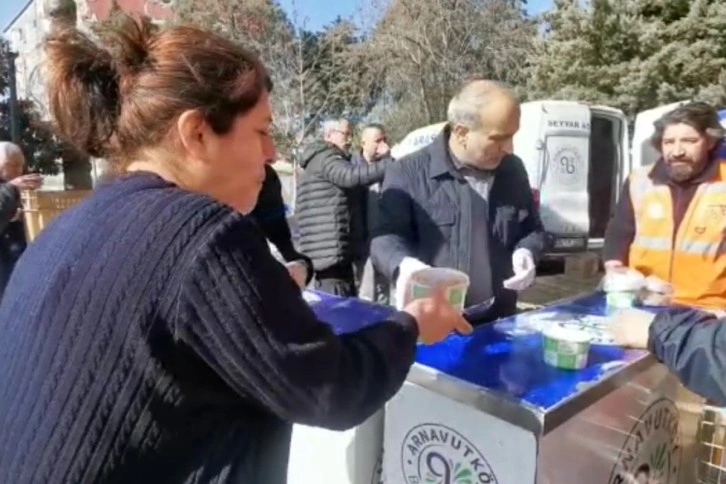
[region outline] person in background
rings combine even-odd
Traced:
[[[321,291],[341,296],[356,296],[354,265],[357,254],[353,220],[356,204],[355,188],[369,186],[382,180],[389,160],[368,164],[352,164],[350,151],[352,135],[350,123],[345,119],[326,121],[323,125],[323,139],[312,143],[302,154],[299,165],[304,169],[298,179],[298,187],[296,199],[296,216],[300,232],[299,246],[301,251],[312,260],[315,274],[314,287]]]
[[[518,102],[508,89],[492,81],[477,80],[466,83],[448,106],[448,123],[432,143],[392,164],[383,183],[379,207],[379,225],[371,247],[373,263],[396,286],[395,297],[397,306],[405,303],[405,290],[408,280],[416,270],[430,266],[454,268],[467,273],[471,279],[466,299],[467,306],[495,301],[483,321],[513,314],[516,310],[517,292],[526,288],[534,281],[537,261],[545,247],[545,234],[522,161],[512,154],[513,135],[519,130],[520,111]]]
[[[390,300],[390,287],[384,275],[374,269],[370,256],[370,246],[374,229],[378,222],[378,202],[380,190],[380,183],[375,183],[367,187],[361,187],[355,190],[353,205],[356,209],[353,213],[353,232],[357,252],[355,266],[359,297],[383,304],[388,304]],[[354,164],[366,164],[377,163],[391,158],[386,131],[382,125],[373,123],[363,126],[360,133],[361,150],[353,157]]]
[[[315,315],[287,270],[272,257],[265,237],[251,216],[264,180],[266,161],[276,157],[271,138],[270,80],[256,55],[223,37],[194,27],[172,26],[161,29],[146,19],[140,25],[129,17],[104,27],[93,39],[73,27],[54,29],[46,40],[44,57],[50,113],[59,134],[87,155],[110,160],[125,172],[55,218],[20,258],[0,306],[0,483],[248,483],[285,484],[292,422],[343,430],[365,421],[399,390],[412,364],[418,339],[428,343],[442,339],[453,329],[472,330],[459,313],[446,303],[442,291],[355,333],[339,336]]]
[[[360,132],[360,139],[361,149],[353,158],[353,162],[358,164],[373,163],[390,157],[390,148],[386,131],[383,125],[376,123],[371,123],[363,126]]]
[[[0,297],[3,292],[17,261],[26,247],[25,229],[22,215],[21,190],[32,190],[40,188],[42,184],[42,177],[37,174],[24,174],[25,166],[25,158],[21,148],[11,142],[3,141],[0,145]]]
[[[282,195],[282,186],[278,174],[269,162],[265,167],[265,178],[255,207],[250,214],[257,222],[268,241],[272,243],[286,264],[285,264],[293,278],[301,288],[305,288],[311,281],[313,274],[313,268],[310,259],[296,250],[293,243],[291,231],[287,220],[286,209]]]
[[[651,142],[661,155],[655,164],[634,171],[624,184],[616,210],[606,232],[603,256],[607,270],[626,266],[650,277],[654,277],[672,285],[672,302],[717,310],[726,309],[726,254],[723,250],[726,228],[726,160],[717,155],[719,143],[723,141],[725,129],[721,126],[716,109],[706,103],[692,102],[681,106],[666,114],[655,123],[655,130]]]

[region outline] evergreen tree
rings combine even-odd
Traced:
[[[621,108],[631,117],[643,110],[680,100],[697,99],[722,105],[726,100],[726,0],[594,0],[586,7],[576,0],[556,0],[554,8],[544,16],[544,34],[530,63],[531,75],[528,84],[529,98],[556,98],[587,101]]]
[[[25,155],[27,163],[29,169],[45,174],[57,174],[60,168],[58,162],[64,150],[68,150],[68,146],[63,146],[53,134],[47,122],[43,121],[36,106],[31,100],[19,99],[17,113],[18,119],[19,144]],[[12,128],[10,112],[10,73],[11,51],[8,42],[0,38],[0,141],[10,141]]]

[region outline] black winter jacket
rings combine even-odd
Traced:
[[[297,251],[293,243],[291,231],[286,216],[286,210],[282,194],[282,185],[277,172],[268,164],[265,168],[266,176],[260,192],[256,206],[250,214],[262,230],[265,236],[277,249],[286,262],[301,261],[306,265],[308,274],[308,283],[312,278],[313,267],[310,259]]]
[[[13,185],[0,180],[0,297],[3,292],[17,261],[22,254],[26,247],[26,240],[24,226],[22,219],[17,220],[13,220],[21,206],[20,193],[18,189]]]
[[[340,265],[351,264],[356,256],[356,249],[352,233],[353,206],[357,200],[352,189],[373,184],[382,180],[389,161],[372,164],[353,164],[350,160],[350,156],[331,144],[316,141],[303,154],[300,164],[304,171],[298,179],[298,186],[296,204],[296,215],[300,232],[299,249],[311,259],[315,270],[319,271]]]
[[[450,130],[447,126],[429,145],[396,161],[386,175],[379,199],[378,223],[371,246],[371,258],[376,269],[394,283],[398,275],[398,268],[405,257],[413,257],[429,265],[459,269],[465,272],[482,271],[490,274],[492,294],[496,301],[487,316],[493,318],[508,316],[516,312],[517,292],[503,288],[502,282],[513,275],[512,254],[518,248],[528,249],[537,261],[546,250],[547,242],[538,209],[535,205],[524,165],[518,157],[509,154],[494,172],[495,176],[487,202],[489,215],[486,222],[489,235],[489,263],[482,267],[471,267],[471,236],[473,224],[471,190],[465,179],[454,166],[448,147]],[[467,297],[466,305],[480,304],[485,300],[472,300],[470,293]]]
[[[659,313],[650,327],[648,347],[655,357],[673,372],[688,389],[706,398],[715,405],[726,406],[726,318],[718,318],[707,312],[686,308],[671,308]]]

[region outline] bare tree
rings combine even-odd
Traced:
[[[373,0],[380,17],[373,35],[373,42],[379,57],[385,64],[388,93],[395,109],[411,110],[410,105],[414,104],[421,115],[406,116],[396,112],[393,117],[433,123],[444,119],[449,98],[463,81],[476,75],[516,85],[522,81],[527,57],[532,49],[536,31],[535,25],[523,15],[520,3],[509,0]]]
[[[294,2],[290,17],[274,0],[178,0],[176,12],[178,21],[195,24],[215,31],[257,52],[267,67],[275,86],[273,101],[275,140],[280,151],[289,155],[314,133],[322,118],[329,116],[359,116],[360,112],[372,107],[377,77],[368,73],[363,46],[355,26],[350,22],[338,20],[320,32],[311,32],[305,28],[306,20],[298,15]]]

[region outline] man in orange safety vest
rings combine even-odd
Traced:
[[[655,123],[655,132],[651,140],[653,145],[662,155],[654,165],[634,170],[625,183],[616,211],[607,229],[603,257],[606,269],[626,266],[669,283],[673,290],[673,302],[716,310],[726,309],[726,159],[719,158],[716,153],[724,138],[724,131],[715,108],[705,103],[693,102],[681,106],[668,113]]]

